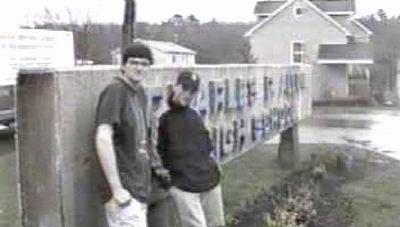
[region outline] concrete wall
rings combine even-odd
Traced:
[[[17,89],[17,112],[18,128],[17,149],[22,215],[22,223],[27,227],[72,227],[105,226],[104,212],[97,191],[98,183],[103,180],[94,149],[94,126],[95,110],[100,92],[113,77],[119,73],[119,67],[111,66],[98,66],[48,72],[22,72],[19,77]],[[221,162],[226,162],[243,154],[251,148],[291,126],[311,113],[310,87],[311,83],[311,68],[307,66],[299,67],[259,65],[225,65],[221,66],[197,66],[189,69],[196,71],[202,79],[202,98],[198,100],[196,107],[203,116],[211,132],[216,148],[215,153]],[[161,111],[161,104],[153,101],[162,98],[163,85],[173,82],[181,68],[170,68],[154,67],[145,83],[153,111]]]

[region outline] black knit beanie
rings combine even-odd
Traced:
[[[129,57],[140,58],[145,58],[149,60],[150,64],[153,64],[153,57],[150,49],[145,45],[139,42],[135,42],[131,44],[124,50],[122,57],[122,64],[125,65]]]

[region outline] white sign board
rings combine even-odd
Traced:
[[[73,35],[71,32],[61,31],[53,31],[33,29],[17,29],[13,30],[0,30],[0,86],[5,85],[15,85],[17,73],[19,69],[42,69],[71,67],[74,66],[74,54]]]

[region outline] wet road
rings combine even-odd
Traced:
[[[386,109],[374,109],[374,110],[359,108],[354,108],[334,110],[331,107],[326,109],[320,109],[316,110],[312,118],[304,123],[300,129],[300,138],[301,143],[345,143],[360,147],[369,149],[383,154],[390,157],[400,160],[400,138],[399,134],[400,124],[400,110]]]
[[[375,151],[396,159],[400,161],[400,138],[399,134],[400,124],[400,110],[386,108],[338,108],[327,107],[323,108],[314,109],[313,116],[300,124],[299,133],[300,143],[305,144],[318,144],[322,143],[337,144],[347,144]],[[269,143],[277,143],[280,138],[276,138]]]

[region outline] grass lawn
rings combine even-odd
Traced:
[[[19,221],[17,193],[17,185],[16,164],[15,155],[13,145],[11,141],[4,139],[0,139],[0,227],[16,227],[20,226]]]
[[[388,160],[387,163],[371,168],[366,169],[365,177],[363,179],[343,185],[343,193],[350,195],[353,200],[353,206],[355,213],[354,227],[396,227],[400,226],[400,163],[392,160]]]
[[[383,157],[384,163],[368,166],[365,170],[364,177],[349,181],[343,185],[342,191],[353,199],[353,209],[355,214],[354,223],[354,227],[400,227],[400,163]],[[282,170],[276,165],[277,149],[277,145],[266,145],[256,149],[229,163],[223,166],[224,172],[223,185],[223,189],[227,221],[232,220],[233,215],[245,204],[263,190],[272,186],[288,176],[290,171]],[[15,154],[13,151],[13,146],[10,141],[0,140],[0,226],[15,227],[19,227],[16,190],[17,191],[15,164]],[[300,150],[302,162],[308,160],[311,154],[325,152],[339,148],[333,145],[301,145]]]
[[[393,161],[382,157],[383,162],[379,164],[366,165],[365,172],[361,178],[350,180],[343,185],[343,192],[348,195],[353,199],[354,223],[354,227],[391,227],[400,226],[400,162]],[[268,188],[277,183],[290,174],[290,172],[279,169],[276,164],[277,150],[277,145],[264,145],[266,146],[260,147],[236,160],[227,164],[223,167],[224,171],[223,187],[226,215],[227,221],[230,221],[234,215],[248,199],[254,198],[263,188]],[[300,145],[301,162],[307,161],[312,153],[318,153],[341,149],[341,147],[325,144],[327,145]]]

